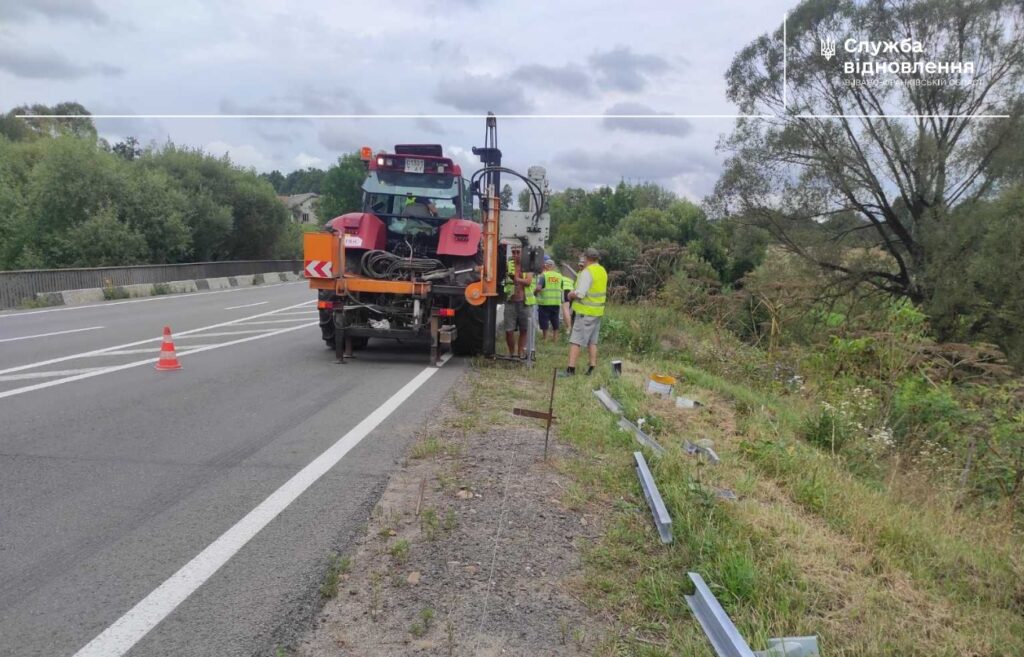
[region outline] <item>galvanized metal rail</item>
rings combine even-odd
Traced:
[[[652,515],[662,543],[667,544],[672,542],[672,520],[657,487],[652,474],[642,453],[638,451],[633,453],[636,464],[636,469],[639,480]]]
[[[664,455],[665,449],[639,427],[635,424],[624,417],[619,419],[618,426],[628,431],[632,432],[636,440],[642,445],[649,448],[659,457]]]
[[[612,397],[607,389],[602,387],[597,390],[594,390],[593,393],[605,407],[606,409],[615,414],[621,415],[623,412],[621,405]]]
[[[756,657],[753,652],[700,575],[690,571],[688,575],[695,587],[695,593],[684,597],[703,630],[718,657]]]
[[[819,657],[817,636],[774,638],[768,640],[768,648],[763,651],[753,651],[742,636],[700,575],[694,572],[687,573],[695,587],[694,593],[684,597],[718,657]]]
[[[290,271],[297,272],[302,270],[302,260],[246,260],[154,265],[139,265],[112,267],[0,271],[0,308],[14,307],[25,300],[34,298],[36,294],[79,289],[113,287],[137,284],[155,284],[176,281]]]

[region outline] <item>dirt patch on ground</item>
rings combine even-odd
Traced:
[[[560,501],[569,479],[558,471],[558,462],[571,456],[568,447],[551,439],[548,463],[543,460],[544,432],[528,425],[540,422],[510,416],[509,425],[476,430],[466,428],[454,403],[443,407],[413,446],[406,465],[395,473],[354,551],[342,558],[336,598],[328,601],[318,619],[318,625],[295,650],[302,657],[409,655],[587,655],[600,638],[596,623],[587,614],[585,606],[572,592],[581,572],[579,549],[597,534],[592,517],[566,508]]]

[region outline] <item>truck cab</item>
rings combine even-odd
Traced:
[[[342,360],[373,337],[429,344],[434,352],[444,344],[451,344],[455,352],[472,353],[478,349],[477,322],[467,322],[466,315],[475,314],[465,295],[466,287],[479,280],[482,261],[481,226],[473,210],[473,198],[459,166],[443,155],[440,145],[398,144],[392,153],[360,151],[367,168],[360,209],[328,220],[324,233],[306,234],[304,246],[307,278],[317,291],[322,337]],[[327,268],[313,264],[312,269],[310,263],[330,262]]]

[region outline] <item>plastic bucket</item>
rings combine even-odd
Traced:
[[[652,374],[647,383],[647,392],[650,394],[656,394],[664,397],[668,397],[672,395],[673,387],[676,382],[675,378],[670,376],[658,374]]]

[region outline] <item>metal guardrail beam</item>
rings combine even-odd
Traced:
[[[653,516],[654,522],[662,542],[667,544],[672,542],[672,520],[669,514],[645,459],[641,452],[637,451],[633,453],[636,464],[636,469],[644,494]]]
[[[689,571],[688,575],[695,587],[695,593],[684,597],[718,657],[756,657],[756,656],[699,574]]]
[[[696,588],[694,594],[683,597],[694,614],[718,657],[819,657],[819,650],[816,636],[775,638],[768,639],[768,648],[763,651],[753,651],[742,636],[700,575],[694,572],[687,573]]]
[[[665,449],[635,424],[624,417],[621,417],[618,423],[618,426],[628,431],[632,432],[635,438],[640,444],[645,446],[652,450],[659,457],[664,455]]]
[[[113,287],[128,285],[165,283],[175,281],[203,279],[288,271],[297,272],[302,270],[302,260],[245,260],[241,261],[229,261],[112,267],[0,271],[0,308],[14,307],[37,294],[81,289]]]
[[[621,415],[623,412],[621,405],[612,397],[607,389],[602,387],[597,390],[593,390],[593,394],[599,399],[606,409],[615,414]]]

